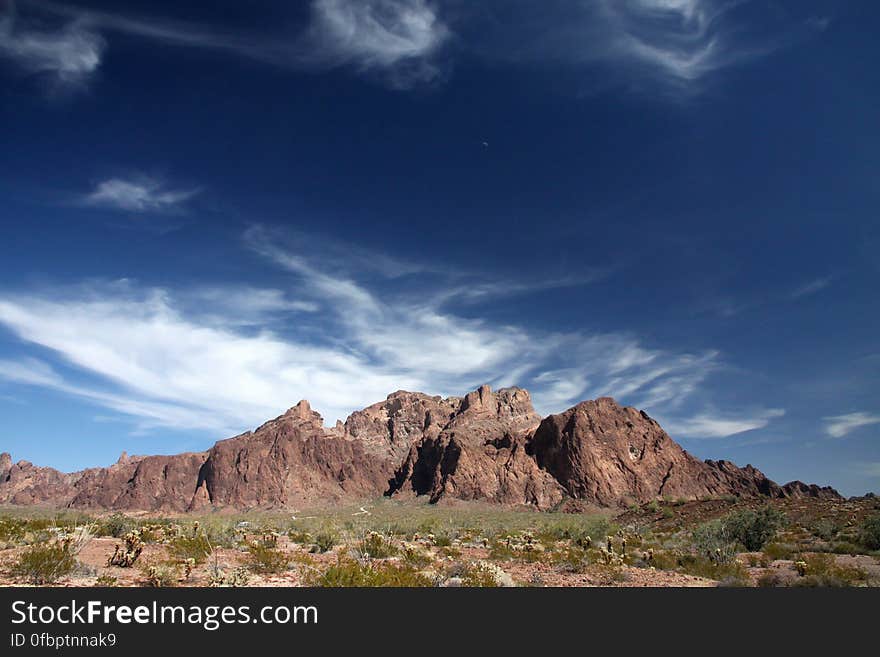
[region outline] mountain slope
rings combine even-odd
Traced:
[[[462,397],[442,398],[400,390],[327,429],[305,400],[255,430],[216,443],[209,451],[162,456],[123,456],[115,465],[66,474],[23,461],[13,464],[9,453],[0,454],[0,503],[95,509],[166,511],[200,511],[210,509],[264,509],[333,504],[387,495],[403,498],[425,496],[432,503],[455,499],[476,500],[549,509],[570,498],[608,507],[666,497],[689,499],[721,495],[781,497],[840,497],[834,489],[795,482],[780,487],[752,466],[739,467],[727,461],[702,461],[685,452],[649,415],[606,398],[585,402],[542,420],[534,410],[528,392],[517,387],[494,391],[485,386]]]

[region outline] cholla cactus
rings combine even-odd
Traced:
[[[248,586],[249,576],[247,569],[243,567],[238,567],[227,573],[218,567],[213,569],[209,582],[211,587],[232,587],[236,588]]]
[[[797,572],[799,576],[803,577],[807,574],[808,564],[802,560],[798,560],[794,565]]]
[[[140,530],[133,530],[124,535],[122,546],[118,544],[115,547],[114,553],[108,561],[108,566],[131,567],[139,557],[144,548],[144,543],[142,539]]]
[[[471,566],[478,581],[482,579],[481,575],[486,577],[498,587],[514,587],[516,585],[512,577],[495,564],[487,561],[478,561]]]
[[[612,553],[614,552],[613,545],[613,537],[609,535],[606,538],[606,549],[608,553]]]
[[[186,558],[182,563],[184,571],[184,575],[185,579],[189,579],[195,567],[196,563],[195,558]]]
[[[648,563],[652,563],[654,559],[654,549],[650,547],[647,551],[643,552],[642,556],[642,560]]]

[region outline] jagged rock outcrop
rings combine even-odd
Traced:
[[[540,422],[527,391],[517,388],[503,389],[494,394],[487,385],[463,398],[444,427],[435,436],[432,430],[412,446],[390,489],[389,494],[428,495],[433,503],[443,499],[484,500],[506,504],[530,504],[542,509],[550,508],[564,498],[565,492],[549,473],[541,470],[525,450],[527,438]]]
[[[321,416],[310,409],[308,402],[302,401],[283,415],[259,427],[256,431],[218,442],[209,452],[198,473],[198,482],[189,508],[196,510],[206,505],[241,509],[295,506],[374,497],[383,494],[393,470],[393,464],[387,456],[368,453],[364,443],[338,435],[337,431],[325,431]]]
[[[829,486],[825,486],[821,487],[815,484],[806,484],[800,481],[795,480],[782,486],[782,496],[798,498],[813,498],[829,500],[841,499],[841,495],[833,488]]]
[[[751,465],[741,468],[728,461],[700,461],[676,444],[656,421],[642,411],[619,405],[613,398],[601,398],[594,401],[585,401],[562,413],[545,417],[527,445],[539,466],[553,475],[571,497],[606,506],[635,502],[644,502],[663,497],[688,499],[724,495],[782,497],[784,490]]]
[[[702,461],[685,452],[649,415],[606,398],[581,403],[560,414],[541,419],[532,406],[528,392],[515,387],[493,391],[487,385],[462,397],[444,398],[399,390],[329,429],[305,400],[255,430],[218,442],[206,452],[159,456],[123,456],[113,465],[68,474],[22,461],[13,463],[9,453],[0,454],[0,503],[117,510],[182,511],[295,507],[362,500],[382,496],[427,496],[432,503],[448,500],[478,500],[548,509],[568,500],[610,506],[665,497],[692,499],[717,495],[840,498],[834,489],[794,482],[779,487],[751,465],[741,468],[728,461]]]

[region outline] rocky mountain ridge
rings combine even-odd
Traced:
[[[484,386],[462,397],[442,397],[399,391],[328,428],[305,400],[255,430],[219,442],[205,452],[160,456],[123,456],[112,466],[67,473],[21,461],[13,463],[9,454],[0,454],[0,503],[94,509],[170,512],[288,508],[342,503],[386,495],[402,498],[425,496],[432,504],[448,500],[480,500],[507,505],[526,505],[547,511],[571,499],[609,507],[666,497],[689,499],[722,495],[780,497],[841,497],[831,488],[794,482],[780,487],[751,465],[741,468],[727,461],[701,461],[684,450],[647,414],[607,398],[582,402],[562,413],[542,418],[534,411],[528,391],[516,387],[494,391]]]

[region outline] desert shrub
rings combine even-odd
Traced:
[[[747,562],[750,567],[760,567],[767,568],[770,564],[770,558],[766,555],[762,553],[751,553],[746,555]]]
[[[726,522],[722,519],[708,522],[697,527],[692,534],[693,544],[698,556],[703,558],[715,565],[723,565],[732,561],[736,553],[735,541]]]
[[[796,551],[794,547],[786,543],[772,542],[763,547],[763,552],[770,560],[787,560],[792,558]]]
[[[595,558],[591,556],[589,551],[577,546],[570,546],[562,549],[552,555],[551,560],[556,570],[563,573],[584,573]]]
[[[212,546],[205,532],[197,525],[192,528],[190,533],[177,536],[169,540],[167,547],[169,555],[174,559],[181,562],[191,559],[197,564],[203,563],[212,552]]]
[[[819,587],[844,587],[857,585],[868,577],[865,571],[857,567],[838,564],[836,558],[832,555],[824,553],[816,553],[803,556],[800,569],[801,576],[792,584],[796,586]]]
[[[149,565],[143,568],[142,572],[144,585],[151,587],[160,587],[164,588],[177,586],[182,576],[180,564],[171,562],[162,562],[157,564]]]
[[[839,541],[832,544],[830,551],[836,554],[847,555],[853,555],[861,553],[866,549],[851,542],[843,541]]]
[[[674,570],[678,568],[679,564],[679,557],[674,552],[662,550],[654,550],[653,555],[648,565],[652,566],[658,570]]]
[[[756,511],[745,509],[730,514],[722,522],[726,527],[730,537],[741,544],[749,551],[757,551],[761,549],[774,537],[779,529],[784,525],[785,517],[783,513],[767,505]]]
[[[436,533],[434,537],[434,545],[438,547],[451,547],[453,538],[451,532],[441,531]]]
[[[726,561],[716,561],[704,556],[697,556],[688,554],[679,557],[679,570],[687,574],[723,582],[725,586],[738,585],[747,585],[750,581],[749,575],[743,563],[733,558]]]
[[[363,536],[357,545],[357,551],[363,556],[369,558],[382,559],[397,555],[400,551],[391,538],[377,532],[371,531]]]
[[[756,581],[758,587],[778,587],[784,585],[785,581],[778,569],[766,569],[761,574]]]
[[[252,541],[248,544],[247,549],[248,554],[247,559],[249,569],[254,572],[264,574],[271,574],[283,572],[289,568],[291,561],[291,557],[284,552],[277,548],[275,542],[260,539]]]
[[[117,538],[121,537],[133,528],[134,523],[121,513],[115,512],[98,524],[96,531],[97,535]]]
[[[403,548],[403,558],[406,563],[414,567],[424,567],[430,564],[433,560],[429,553],[428,553],[419,546],[412,544],[405,544]]]
[[[337,562],[322,572],[313,572],[308,578],[308,583],[313,586],[326,587],[424,587],[433,586],[434,582],[428,575],[420,572],[414,567],[408,564],[398,565],[386,562],[359,561],[347,558],[340,558]]]
[[[880,513],[869,517],[860,525],[858,541],[865,547],[870,550],[880,550]]]
[[[27,532],[27,522],[18,518],[5,517],[0,519],[0,543],[14,545],[20,542]]]
[[[229,571],[224,570],[215,564],[210,573],[209,585],[212,587],[224,587],[239,588],[247,586],[249,579],[249,575],[247,569],[242,567],[235,568]]]
[[[657,500],[653,500],[644,506],[646,510],[651,513],[658,513],[660,510],[660,504]]]
[[[817,521],[811,525],[810,530],[813,535],[825,541],[830,541],[838,534],[840,527],[830,520],[823,519]]]
[[[487,567],[487,562],[481,562],[478,564],[472,564],[466,568],[461,578],[463,587],[476,587],[480,588],[497,587],[501,586],[497,572]]]
[[[676,515],[674,510],[670,507],[664,507],[661,514],[664,519],[671,519]]]
[[[28,583],[34,585],[52,584],[60,578],[70,574],[77,568],[76,554],[71,550],[70,545],[60,541],[54,541],[50,543],[32,545],[24,551],[10,569],[10,574],[23,579]]]
[[[288,538],[292,543],[309,545],[313,543],[313,536],[307,531],[296,529],[291,529],[288,533]]]
[[[316,534],[312,550],[313,552],[322,553],[330,551],[338,542],[338,537],[335,533],[325,530]]]
[[[114,576],[105,573],[97,577],[95,585],[98,587],[114,587],[118,585],[118,579]]]

